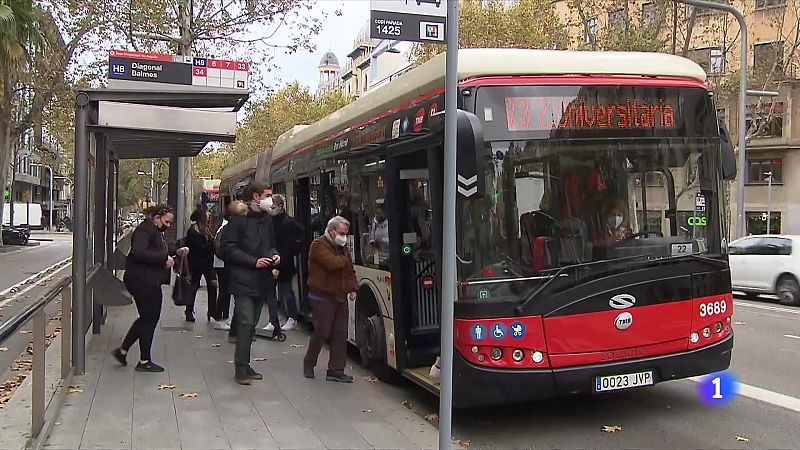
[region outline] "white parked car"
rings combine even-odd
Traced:
[[[742,291],[750,295],[761,294],[774,294],[778,296],[782,304],[800,306],[800,244],[800,236],[778,235],[753,235],[733,241],[728,245],[729,261],[733,290]]]

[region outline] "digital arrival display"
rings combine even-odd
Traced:
[[[249,62],[212,59],[188,56],[137,52],[121,50],[111,50],[109,54],[109,78],[118,80],[148,82],[193,86],[215,87],[242,90],[249,90],[249,70],[250,66]]]

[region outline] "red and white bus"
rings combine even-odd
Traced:
[[[472,49],[459,52],[457,248],[458,299],[440,298],[443,157],[444,55],[440,55],[309,127],[297,127],[283,136],[271,153],[268,181],[293,201],[292,212],[306,226],[308,244],[332,215],[343,215],[352,222],[350,244],[361,288],[350,308],[349,341],[359,349],[364,363],[384,380],[400,373],[436,393],[439,384],[427,374],[439,352],[441,302],[455,301],[454,405],[461,407],[509,403],[569,394],[602,392],[636,387],[724,370],[729,366],[733,344],[731,284],[727,259],[724,182],[735,176],[735,162],[702,69],[686,58],[654,53],[575,52],[510,49]],[[297,285],[307,313],[304,253]]]

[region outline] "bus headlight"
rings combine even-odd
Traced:
[[[481,363],[485,361],[485,355],[481,354],[480,353],[477,357],[478,362],[482,362]]]
[[[534,363],[538,364],[542,362],[543,360],[543,355],[542,353],[538,351],[534,351],[532,355],[532,359]]]
[[[690,341],[695,344],[699,342],[699,334],[695,332],[692,332],[690,336]]]
[[[490,355],[491,359],[497,361],[501,359],[503,353],[501,349],[499,348],[493,348],[491,351]]]
[[[473,346],[471,347],[471,351],[473,354],[477,354],[479,351],[479,347],[477,346]]]
[[[718,333],[722,332],[723,328],[722,322],[719,322],[719,321],[715,323],[715,332]]]
[[[524,358],[524,352],[520,349],[514,349],[512,353],[512,359],[516,362],[521,362]]]
[[[711,328],[709,327],[705,327],[703,330],[703,336],[706,338],[710,338],[711,336]]]

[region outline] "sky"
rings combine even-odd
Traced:
[[[310,38],[317,46],[315,53],[303,51],[288,55],[277,51],[274,62],[280,68],[273,72],[267,81],[271,86],[281,86],[296,80],[309,88],[316,89],[319,80],[318,65],[324,53],[330,50],[335,53],[342,66],[347,59],[347,55],[353,48],[353,43],[358,32],[368,22],[370,4],[369,0],[318,0],[311,13],[320,15],[327,12],[327,17],[319,34]],[[341,10],[342,16],[335,15],[335,10]]]

